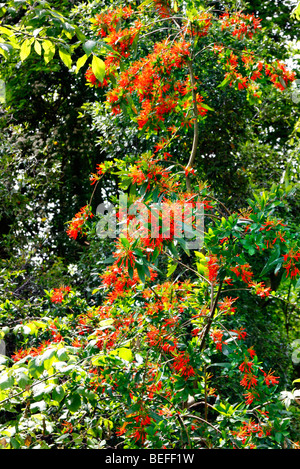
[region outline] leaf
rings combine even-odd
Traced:
[[[55,44],[49,40],[45,40],[42,42],[42,46],[44,50],[44,59],[46,64],[47,64],[51,61],[55,54]]]
[[[75,25],[74,27],[77,37],[82,43],[86,41],[86,38],[82,31],[80,30],[78,26]]]
[[[219,87],[224,87],[229,83],[230,83],[231,78],[229,77],[226,78],[221,82],[222,83],[217,86]]]
[[[0,54],[7,58],[9,57],[9,53],[13,50],[12,46],[9,44],[4,43],[0,43]]]
[[[94,55],[93,54],[92,65],[92,70],[97,79],[101,82],[103,81],[105,74],[105,63],[98,57]]]
[[[112,355],[117,355],[122,359],[129,362],[132,361],[133,357],[133,355],[130,349],[123,347],[121,347],[111,352]]]
[[[128,249],[130,248],[130,243],[128,239],[122,236],[121,235],[120,240],[121,242],[124,247]]]
[[[71,54],[65,49],[59,49],[59,55],[61,59],[66,66],[66,67],[70,69],[72,65],[72,63]]]
[[[40,357],[36,357],[36,358],[30,360],[28,364],[28,371],[29,375],[33,377],[33,378],[37,378],[42,374],[44,370],[44,366],[41,363]]]
[[[45,401],[43,400],[41,401],[30,404],[30,410],[32,413],[37,412],[42,412],[46,410],[47,406]]]
[[[42,48],[40,42],[36,40],[34,43],[34,48],[37,54],[40,55],[41,55],[42,51]]]
[[[69,356],[65,348],[62,348],[58,350],[56,354],[59,361],[67,361],[69,358]]]
[[[0,29],[0,33],[3,34],[7,35],[8,36],[14,35],[14,31],[10,29],[9,29],[6,27],[1,26]]]
[[[0,389],[3,390],[7,389],[13,386],[14,382],[14,380],[13,376],[8,376],[8,374],[6,373],[1,377],[0,378]]]
[[[208,104],[201,103],[200,106],[201,104],[201,108],[212,111],[213,111],[215,110],[207,105]]]
[[[278,271],[281,266],[283,262],[283,257],[280,257],[272,261],[272,258],[268,260],[268,261],[262,270],[260,274],[260,276],[264,276],[267,273],[272,269],[272,267],[276,266],[276,272]]]
[[[97,44],[97,42],[93,40],[88,40],[88,41],[84,43],[82,47],[88,57],[90,55],[96,46]]]
[[[95,355],[91,358],[91,362],[93,366],[100,366],[104,364],[106,359],[106,357],[102,354],[104,353],[100,353],[100,354]]]
[[[168,265],[167,276],[169,277],[176,271],[178,264],[179,263],[172,263]]]
[[[33,41],[32,39],[26,39],[22,44],[20,50],[20,58],[22,62],[30,55],[31,49],[31,45]]]
[[[143,265],[142,265],[138,263],[135,264],[135,265],[137,269],[138,275],[140,279],[143,282],[141,283],[145,283],[145,274]]]
[[[71,412],[75,412],[80,408],[81,404],[81,398],[79,394],[78,393],[74,393],[67,399],[66,404],[68,408]]]
[[[81,68],[83,67],[86,62],[86,61],[88,57],[86,54],[84,55],[77,60],[76,65],[76,69],[75,73],[77,74],[80,69]]]
[[[137,8],[141,9],[146,6],[154,2],[152,1],[154,0],[146,0]]]
[[[66,35],[70,40],[72,38],[75,32],[75,30],[74,26],[67,22],[64,22],[63,25],[62,25]]]
[[[59,385],[55,387],[52,393],[52,398],[54,401],[61,402],[65,395],[65,393],[64,388],[60,385]]]
[[[31,384],[31,380],[30,379],[24,372],[20,372],[16,377],[17,382],[19,386],[23,389],[27,388],[25,387]]]
[[[296,19],[300,21],[300,3],[299,3],[292,12],[291,16],[296,18],[298,18]]]

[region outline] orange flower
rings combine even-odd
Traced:
[[[51,297],[52,298],[50,298],[53,303],[61,303],[63,300],[66,294],[70,292],[72,288],[68,287],[63,287],[63,286],[59,288],[55,288]]]

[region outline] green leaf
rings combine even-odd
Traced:
[[[66,67],[70,69],[72,65],[72,63],[71,54],[65,49],[59,49],[59,55],[61,59],[66,66]]]
[[[136,263],[135,266],[137,269],[138,274],[140,279],[144,284],[145,282],[145,274],[143,265],[142,265],[138,263]]]
[[[144,2],[137,8],[141,9],[146,6],[154,2],[152,1],[154,0],[144,0]]]
[[[25,389],[25,387],[31,384],[31,379],[23,372],[21,372],[16,376],[16,380],[19,386],[23,389]]]
[[[82,43],[86,41],[86,38],[82,31],[80,30],[78,26],[75,25],[74,27],[77,37]]]
[[[88,57],[90,55],[96,46],[97,44],[97,42],[93,40],[88,40],[88,41],[84,43],[82,47]]]
[[[129,362],[132,361],[133,357],[133,355],[130,349],[123,347],[121,347],[111,352],[112,355],[117,355],[122,359]]]
[[[33,39],[25,39],[25,40],[22,44],[20,50],[20,58],[22,62],[30,55],[31,49],[31,45],[33,41]]]
[[[7,389],[13,386],[14,382],[14,377],[12,376],[8,376],[8,375],[6,372],[4,375],[0,377],[0,389],[3,390]]]
[[[86,54],[84,55],[77,60],[76,65],[76,71],[74,72],[78,73],[78,72],[85,64],[88,57]]]
[[[263,276],[271,270],[276,266],[276,271],[278,272],[279,269],[282,265],[283,261],[283,257],[279,257],[279,258],[272,260],[272,258],[268,260],[268,261],[262,270],[260,274],[260,276]]]
[[[215,110],[207,105],[208,104],[201,103],[201,108],[212,111],[213,111]]]
[[[63,399],[65,395],[65,393],[64,389],[61,385],[57,385],[52,392],[52,398],[54,401],[61,402]]]
[[[178,264],[179,263],[172,263],[168,265],[167,276],[169,277],[176,271]]]
[[[106,360],[106,357],[102,354],[104,353],[100,353],[100,354],[95,355],[91,358],[91,362],[93,366],[100,366],[104,364]]]
[[[36,358],[30,360],[28,364],[28,371],[29,375],[33,377],[33,378],[37,378],[43,373],[44,369],[44,367],[42,363],[41,362],[40,357],[36,357]]]
[[[101,82],[103,81],[105,74],[105,63],[101,59],[94,55],[93,54],[92,65],[92,70],[97,79]]]
[[[41,401],[32,403],[31,405],[30,403],[30,411],[33,413],[38,412],[42,412],[46,410],[47,406],[45,401],[43,400]]]
[[[228,84],[229,84],[231,80],[230,76],[228,79],[228,77],[224,79],[218,86],[219,87],[224,87]]]
[[[58,352],[56,354],[59,361],[67,361],[69,358],[69,356],[66,349],[64,348],[62,348],[56,351]]]
[[[45,40],[42,42],[42,46],[44,50],[44,59],[46,64],[50,62],[54,56],[55,54],[55,44],[49,40]]]
[[[40,55],[41,55],[42,51],[42,48],[40,42],[36,40],[34,43],[34,48],[37,54]]]
[[[0,54],[7,58],[9,57],[9,53],[13,50],[12,46],[9,44],[4,43],[0,43]]]
[[[66,404],[68,408],[71,412],[75,412],[80,408],[81,404],[81,398],[79,394],[78,393],[74,393],[66,400]]]
[[[298,21],[299,20],[300,22],[300,3],[299,3],[292,12],[291,16],[294,17],[296,17]]]
[[[128,249],[129,247],[130,249],[130,243],[128,239],[124,237],[121,236],[120,239],[121,242],[124,247]]]

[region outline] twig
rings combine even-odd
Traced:
[[[210,426],[217,432],[221,434],[223,433],[216,427],[212,424],[206,420],[201,418],[202,417],[195,416],[191,414],[186,414],[182,416],[184,417],[191,418],[197,420]]]
[[[218,291],[209,316],[208,319],[207,324],[202,337],[199,350],[202,351],[202,349],[203,349],[206,337],[208,334],[212,323],[213,317],[215,313],[216,308],[222,288],[223,282],[222,280],[219,285]]]

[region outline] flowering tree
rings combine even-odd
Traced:
[[[197,177],[197,150],[199,134],[207,119],[213,119],[214,110],[204,84],[209,80],[211,71],[204,66],[207,61],[224,74],[215,92],[230,86],[252,105],[258,104],[271,86],[282,92],[297,77],[281,61],[265,57],[260,48],[262,29],[260,18],[237,11],[216,15],[202,7],[201,2],[147,0],[141,4],[105,9],[92,18],[93,38],[84,43],[84,55],[77,60],[77,72],[90,61],[85,74],[87,84],[101,92],[108,111],[117,119],[124,114],[135,124],[140,134],[154,143],[137,159],[106,161],[97,165],[89,180],[94,189],[89,203],[80,209],[68,225],[66,233],[73,241],[86,237],[88,242],[99,241],[109,231],[98,230],[103,218],[91,208],[100,181],[115,177],[126,200],[125,210],[121,198],[115,205],[116,213],[108,267],[99,274],[99,287],[92,294],[98,299],[89,303],[67,284],[46,292],[39,317],[18,324],[13,332],[24,341],[10,358],[1,358],[0,393],[1,405],[11,418],[1,425],[1,446],[17,448],[191,448],[280,448],[300,445],[289,437],[289,420],[279,399],[278,388],[281,378],[260,361],[243,322],[245,307],[265,304],[275,295],[279,284],[299,285],[300,251],[296,231],[277,215],[284,206],[285,192],[275,187],[249,200],[247,209],[232,212],[214,196],[208,184]],[[181,134],[191,135],[191,147],[185,162],[176,144]],[[229,401],[227,383],[232,387]]]

